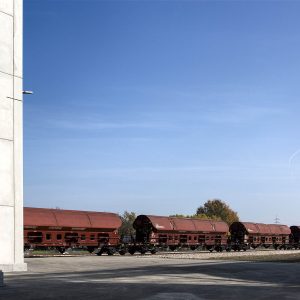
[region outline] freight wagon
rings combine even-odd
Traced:
[[[247,249],[260,247],[269,248],[271,247],[275,249],[285,249],[292,248],[292,244],[289,241],[293,239],[291,235],[292,234],[291,230],[287,225],[273,224],[252,223],[248,222],[235,222],[231,224],[229,229],[230,233],[230,248],[238,251],[242,250],[246,251]]]
[[[56,209],[34,208],[24,207],[24,245],[25,249],[56,249],[62,253],[68,248],[78,247],[85,248],[92,253],[96,248],[99,255],[105,252],[111,255],[118,248],[119,242],[119,238],[118,229],[121,225],[121,220],[119,216],[113,213],[95,212]]]
[[[188,248],[192,250],[199,249],[207,250],[211,251],[215,250],[219,252],[227,249],[228,231],[228,224],[222,221],[205,220],[194,218],[185,218],[169,217],[145,215],[139,215],[134,222],[133,225],[136,231],[136,238],[135,245],[128,249],[131,254],[137,251],[144,253],[148,251],[155,253],[159,249],[167,249],[174,250],[180,248]]]

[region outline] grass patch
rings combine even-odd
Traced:
[[[54,255],[52,256],[59,255],[63,255],[57,250],[33,250],[29,251],[26,251],[25,254],[26,257],[35,256],[41,256],[46,255],[44,256],[49,256]],[[90,254],[87,250],[79,249],[71,249],[73,250],[68,250],[65,255],[85,255]]]

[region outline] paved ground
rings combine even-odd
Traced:
[[[222,299],[226,300],[269,299],[300,299],[300,263],[272,263],[250,262],[214,261],[179,259],[165,259],[157,257],[120,256],[112,257],[105,256],[101,257],[68,257],[36,258],[26,259],[30,272],[15,274],[5,274],[5,287],[0,289],[0,299],[6,300],[17,299],[25,300],[30,299],[71,299],[75,300],[94,299],[135,299],[158,300],[166,299],[187,300]]]

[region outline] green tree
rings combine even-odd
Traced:
[[[214,200],[209,200],[197,209],[197,215],[203,215],[203,214],[208,217],[214,219],[218,218],[224,221],[230,225],[232,223],[236,221],[239,221],[239,218],[237,212],[233,211],[224,201],[217,199],[212,199]]]
[[[210,216],[206,216],[208,215],[201,213],[203,214],[189,215],[182,215],[180,214],[170,215],[170,217],[177,218],[186,218],[197,219],[208,220],[212,220],[221,221],[221,218],[217,216],[214,215]]]
[[[188,218],[191,216],[180,214],[176,214],[174,215],[170,215],[170,217],[181,218]]]
[[[122,224],[120,228],[119,229],[119,233],[122,239],[125,236],[129,236],[134,237],[135,233],[135,229],[133,227],[133,223],[136,218],[136,214],[134,212],[130,212],[126,211],[120,217],[122,221]]]
[[[200,213],[202,214],[197,214],[192,217],[195,218],[207,220],[207,219],[219,221],[221,220],[221,218],[215,215],[211,215],[209,216],[204,213]]]
[[[190,215],[186,215],[180,214],[170,215],[170,217],[183,218],[190,218],[205,219],[205,220],[210,219],[217,220],[221,220],[221,218],[217,216],[214,215],[210,216],[205,215],[207,214],[202,213],[200,214]]]

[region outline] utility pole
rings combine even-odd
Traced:
[[[274,220],[275,224],[279,224],[280,222],[280,218],[278,216],[277,214]]]

